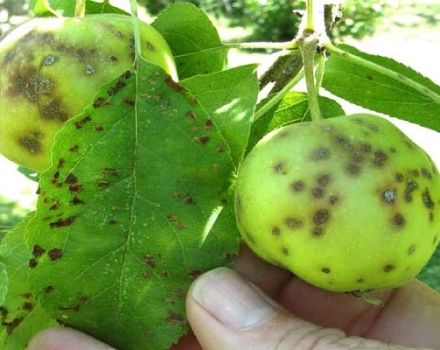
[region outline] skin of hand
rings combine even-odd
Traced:
[[[348,295],[328,292],[311,286],[287,272],[262,261],[244,247],[235,265],[236,272],[225,268],[219,268],[203,274],[192,284],[187,297],[187,314],[193,333],[183,338],[172,350],[297,350],[357,350],[440,349],[440,295],[419,281],[415,280],[400,288],[374,294],[384,302],[384,306],[373,306],[358,298]],[[33,339],[27,350],[111,350],[112,348],[82,333],[65,328],[58,328],[42,332]]]

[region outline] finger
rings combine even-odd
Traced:
[[[293,277],[289,271],[285,270],[266,262],[255,255],[247,246],[243,245],[240,250],[240,254],[235,263],[234,269],[251,281],[252,283],[256,285],[268,295],[273,298],[276,299]]]
[[[350,348],[370,348],[378,350],[406,349],[402,347],[388,345],[371,340],[355,337],[346,337],[343,332],[335,329],[322,328],[293,316],[284,311],[248,281],[245,280],[233,271],[223,268],[219,268],[205,274],[198,278],[190,289],[187,300],[187,312],[190,323],[195,334],[204,350],[211,350],[250,349],[254,350],[289,349],[340,350]]]
[[[440,325],[438,321],[438,315],[440,315],[440,298],[439,294],[420,282],[416,280],[400,288],[384,292],[379,292],[373,295],[383,301],[385,306],[376,306],[369,304],[362,299],[339,293],[331,293],[312,286],[299,279],[292,279],[285,287],[280,296],[279,302],[297,316],[325,327],[334,327],[344,330],[347,334],[371,338],[383,341],[389,341],[408,346],[422,346],[436,348],[440,348]]]
[[[67,328],[54,328],[52,329],[46,330],[36,335],[32,340],[28,347],[28,350],[113,350],[115,349],[85,334],[75,330]]]

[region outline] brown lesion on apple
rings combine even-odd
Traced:
[[[31,132],[27,132],[24,136],[20,136],[17,141],[18,145],[23,148],[29,153],[33,155],[37,155],[42,153],[43,151],[42,143],[44,136],[44,134],[39,131],[29,131]]]

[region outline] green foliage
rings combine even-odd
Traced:
[[[34,14],[38,16],[42,16],[50,14],[61,14],[66,17],[70,17],[74,16],[75,12],[76,4],[76,0],[30,0],[30,7]],[[91,0],[86,0],[86,14],[113,13],[122,14],[126,14],[125,12],[109,4],[108,0],[102,2],[98,2]]]
[[[204,104],[204,99],[212,101],[209,91],[198,101],[179,85],[173,82],[156,67],[140,61],[136,77],[123,77],[104,89],[96,101],[105,101],[99,109],[96,102],[82,115],[67,123],[55,142],[53,157],[54,166],[41,176],[40,187],[45,195],[40,198],[36,215],[29,225],[30,246],[40,246],[45,253],[37,257],[37,266],[30,270],[35,291],[43,291],[49,284],[55,288],[52,293],[39,293],[44,306],[57,318],[65,319],[67,324],[86,331],[120,349],[165,349],[186,331],[184,308],[185,292],[196,273],[229,263],[226,256],[237,251],[238,245],[231,210],[222,211],[229,201],[229,179],[233,171],[229,140],[224,139],[219,132],[226,135]],[[224,87],[244,84],[254,97],[257,85],[254,69],[241,68],[234,78],[222,79]],[[247,129],[256,99],[238,100],[248,117]],[[228,105],[235,100],[235,94],[224,94],[222,106]],[[68,152],[71,148],[79,149],[76,153]],[[120,86],[126,87],[117,93]]]
[[[17,224],[23,217],[25,215],[23,210],[22,210],[17,202],[5,199],[0,196],[0,242],[7,230],[11,228]]]
[[[174,55],[180,79],[184,79],[199,74],[205,74],[220,71],[225,67],[227,52],[220,39],[218,32],[209,19],[206,14],[193,5],[186,3],[178,3],[169,7],[158,16],[153,25],[162,35],[168,43]],[[197,38],[197,40],[189,40],[189,38]]]
[[[440,87],[414,70],[389,58],[367,54],[347,45],[341,45],[340,48],[378,67],[378,70],[363,66],[344,55],[332,55],[326,64],[323,86],[332,93],[360,106],[395,117],[403,119],[440,131],[440,121],[438,117],[438,110],[440,102]]]
[[[298,10],[305,10],[305,0],[226,0],[222,1],[214,0],[191,0],[192,3],[214,16],[223,16],[229,18],[232,24],[249,27],[252,29],[251,39],[269,41],[276,41],[289,40],[293,38],[297,30],[301,20],[299,16],[293,13]],[[385,15],[387,7],[387,1],[361,0],[362,1],[349,0],[344,3],[343,17],[334,30],[334,35],[338,37],[350,36],[359,38],[373,33],[381,17]],[[141,0],[140,3],[144,5],[151,14],[156,15],[168,5],[177,1],[175,0]]]
[[[440,247],[438,247],[435,253],[427,265],[422,271],[418,277],[424,282],[433,288],[440,292],[440,277],[439,279],[440,273]]]

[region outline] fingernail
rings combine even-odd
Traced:
[[[245,280],[235,272],[226,268],[218,268],[202,275],[195,283],[192,289],[192,298],[209,313],[226,327],[237,330],[248,329],[253,327],[273,317],[276,311],[276,307],[251,283]]]

